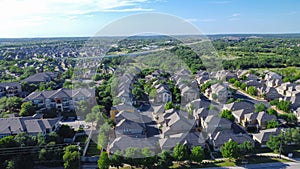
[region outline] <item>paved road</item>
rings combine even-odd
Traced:
[[[234,97],[237,98],[241,98],[247,101],[249,101],[255,104],[258,104],[263,103],[267,108],[270,107],[269,101],[268,103],[266,100],[258,100],[254,98],[253,98],[247,94],[244,93],[239,90],[236,90],[236,93]],[[226,84],[230,87],[233,88],[232,85],[227,82],[223,82]]]
[[[300,163],[291,162],[283,163],[278,162],[274,163],[269,163],[255,164],[251,164],[247,165],[244,167],[215,167],[205,168],[208,169],[299,169],[300,167]]]

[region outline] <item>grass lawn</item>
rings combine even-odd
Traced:
[[[100,149],[97,148],[97,144],[92,140],[91,140],[88,147],[86,155],[89,156],[93,156],[100,155]]]
[[[253,157],[247,158],[248,164],[252,164],[265,163],[280,162],[289,162],[288,160],[276,158],[266,157],[259,156],[255,156]]]

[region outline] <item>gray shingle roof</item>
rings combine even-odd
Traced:
[[[218,131],[213,138],[213,142],[215,146],[220,147],[225,143],[231,139],[239,144],[241,144],[247,141],[248,141],[253,144],[254,144],[254,140],[249,136],[246,134],[236,134],[231,130],[226,130],[224,131]]]
[[[110,152],[114,153],[115,152],[119,150],[121,151],[125,151],[127,148],[132,147],[140,149],[147,147],[153,152],[156,153],[158,153],[160,149],[158,146],[158,138],[154,137],[148,138],[135,138],[127,136],[121,136],[123,137],[118,137],[111,142],[110,147]]]
[[[58,98],[70,98],[81,95],[86,97],[90,97],[94,96],[94,89],[84,89],[86,88],[78,89],[68,89],[60,88],[62,89],[47,91],[37,92],[33,92],[27,96],[24,100],[24,101],[28,101],[36,99],[42,99],[53,98],[51,99]]]
[[[21,132],[26,132],[30,134],[36,134],[44,131],[47,129],[51,129],[59,120],[59,118],[47,119],[36,119],[32,117],[16,117],[12,118],[0,118],[0,134],[17,134]]]
[[[35,83],[38,82],[48,82],[52,80],[56,77],[56,73],[52,72],[41,72],[43,73],[38,73],[28,77],[28,78],[25,79],[20,82],[23,82]]]
[[[269,139],[271,135],[278,135],[280,133],[280,129],[276,128],[272,128],[272,129],[261,130],[259,133],[255,134],[253,134],[254,139],[261,143],[267,142]]]
[[[249,113],[254,112],[255,108],[254,104],[250,102],[245,101],[241,101],[239,102],[234,102],[229,104],[225,104],[224,107],[232,111],[234,111],[244,109],[246,113]]]

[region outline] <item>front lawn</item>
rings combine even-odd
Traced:
[[[93,156],[100,155],[100,149],[97,148],[97,144],[92,140],[91,140],[88,147],[86,154],[86,156]]]

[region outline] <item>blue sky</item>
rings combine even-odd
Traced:
[[[112,22],[129,15],[147,12],[161,12],[179,17],[193,24],[206,34],[233,33],[300,33],[300,0],[41,0],[0,0],[0,16],[1,24],[0,28],[0,38],[11,37],[54,37],[77,36],[92,36],[103,27]]]

